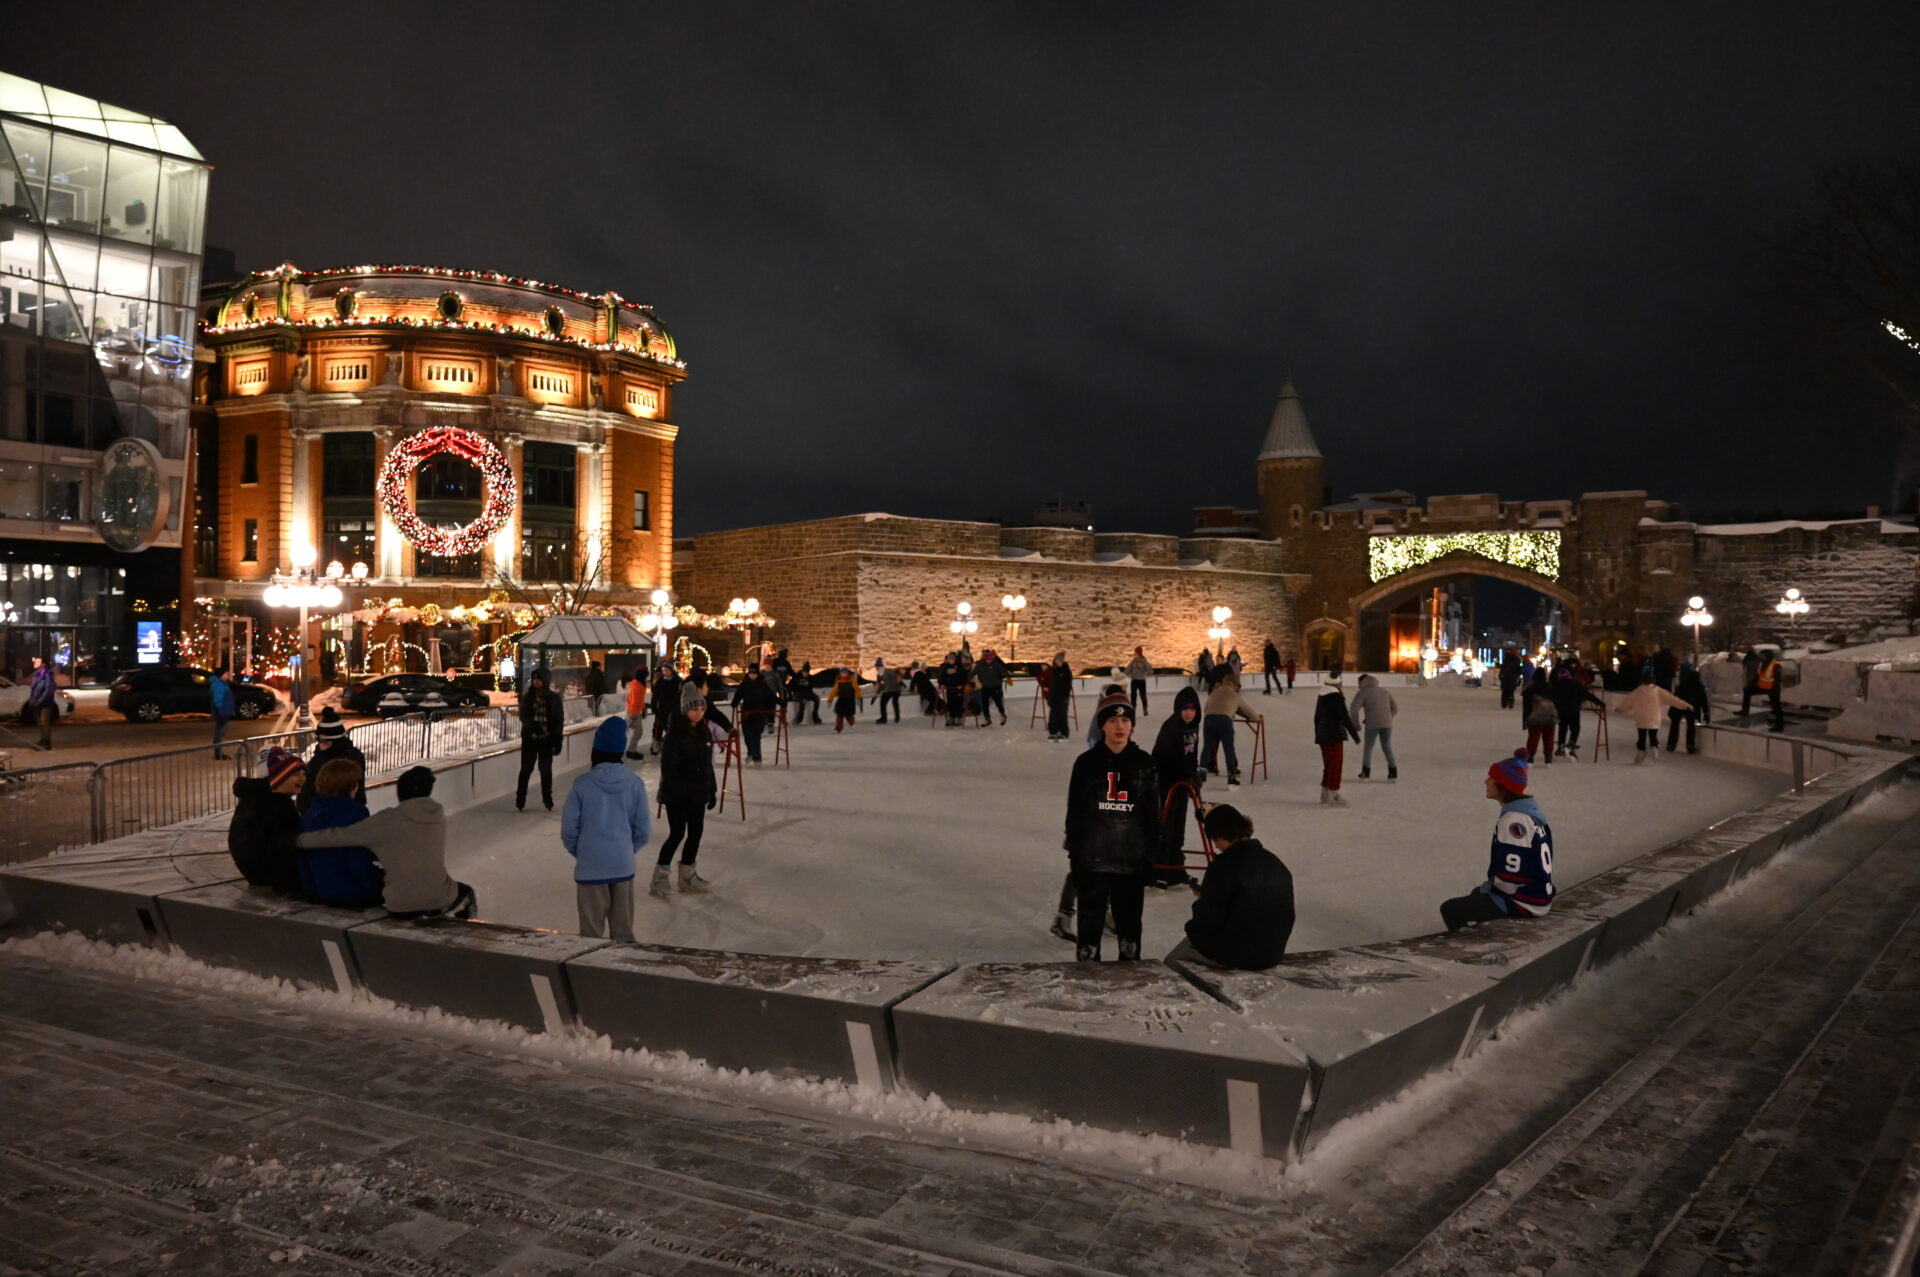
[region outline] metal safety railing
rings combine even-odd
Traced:
[[[275,745],[306,757],[311,753],[315,733],[309,729],[227,741],[218,757],[213,746],[193,747],[101,763],[76,763],[0,772],[0,864],[11,864],[231,810],[234,780],[259,775],[259,757]],[[518,711],[504,706],[479,710],[421,712],[352,726],[347,735],[364,756],[369,779],[390,775],[427,760],[457,758],[519,739]],[[566,723],[579,723],[590,717],[586,698],[566,698]]]

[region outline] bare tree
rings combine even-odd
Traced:
[[[610,597],[615,565],[610,534],[603,532],[585,539],[572,558],[573,570],[567,578],[542,581],[523,580],[502,569],[496,569],[492,584],[520,604],[547,609],[549,615],[578,615],[605,602]]]

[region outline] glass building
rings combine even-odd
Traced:
[[[187,473],[195,362],[195,327],[209,166],[179,129],[154,117],[0,72],[0,592],[0,672],[18,674],[39,654],[78,682],[100,681],[133,662],[134,612],[158,619],[178,606],[183,485]]]

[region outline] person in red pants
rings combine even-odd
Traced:
[[[1352,718],[1341,684],[1341,674],[1336,670],[1323,675],[1323,685],[1326,689],[1316,700],[1314,711],[1315,740],[1322,754],[1321,801],[1323,805],[1344,807],[1348,805],[1340,791],[1345,742],[1350,739],[1356,743],[1362,738]]]

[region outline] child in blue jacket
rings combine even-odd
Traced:
[[[626,742],[626,723],[618,717],[605,720],[595,732],[589,771],[575,781],[565,801],[562,828],[563,846],[575,860],[576,898],[581,935],[616,939],[633,942],[633,884],[636,854],[648,843],[651,833],[651,814],[644,781],[621,762]]]
[[[382,905],[385,873],[371,851],[362,845],[300,850],[299,871],[304,893],[314,902],[345,908],[368,908]],[[315,796],[302,817],[302,833],[351,825],[366,819],[370,813],[364,802],[354,797],[364,777],[360,765],[346,758],[324,763],[315,779]]]

